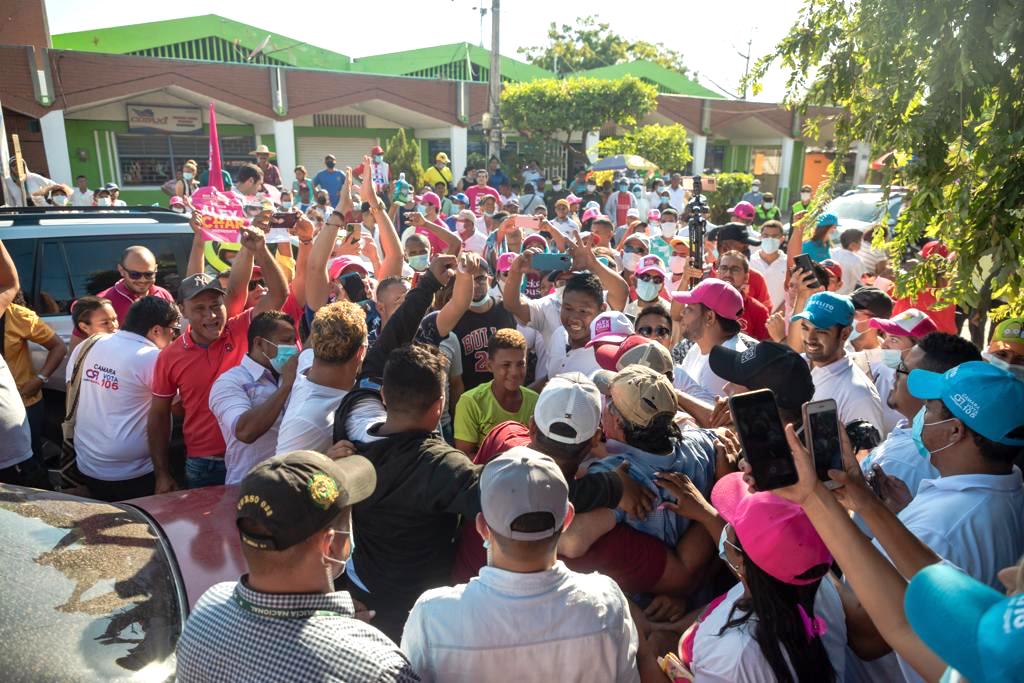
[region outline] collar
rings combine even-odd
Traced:
[[[137,296],[130,290],[126,286],[124,282],[124,278],[120,278],[114,285],[114,291],[133,302],[141,298],[141,296]]]
[[[559,559],[552,568],[541,572],[524,573],[514,572],[490,566],[481,567],[477,579],[486,586],[500,593],[522,597],[531,597],[550,592],[569,577],[570,571]]]
[[[266,379],[277,386],[277,380],[269,370],[254,360],[246,353],[242,358],[240,366],[245,369],[254,381],[257,382]]]
[[[812,374],[816,372],[826,376],[837,376],[841,374],[852,370],[852,361],[847,354],[828,365],[813,367],[811,368]],[[807,364],[810,364],[809,359]]]
[[[144,345],[155,347],[157,346],[151,340],[144,336],[125,330],[119,330],[113,334],[120,338]]]
[[[965,474],[924,480],[919,488],[918,495],[929,489],[935,489],[939,491],[951,491],[956,492],[981,489],[999,493],[1018,493],[1024,486],[1024,480],[1020,469],[1014,465],[1011,473],[1004,475],[974,474]]]
[[[347,591],[337,591],[329,593],[310,593],[288,594],[265,593],[254,590],[247,585],[248,575],[243,575],[237,583],[235,591],[238,596],[242,598],[257,612],[262,609],[270,611],[289,610],[315,612],[320,611],[331,612],[344,617],[354,617],[355,611],[352,599]]]

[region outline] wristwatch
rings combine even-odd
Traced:
[[[50,378],[40,373],[35,376],[39,379],[44,383],[48,382],[49,379]]]

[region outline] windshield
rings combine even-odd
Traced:
[[[881,217],[883,210],[882,195],[878,193],[860,193],[836,198],[828,205],[827,212],[833,213],[841,220],[855,220],[867,223],[873,223]]]
[[[174,672],[174,649],[181,632],[183,616],[169,558],[146,518],[138,510],[53,493],[0,485],[0,547],[4,556],[0,570],[0,658],[4,662],[5,678],[34,680],[57,678],[69,681],[166,681]]]

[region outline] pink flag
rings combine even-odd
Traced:
[[[225,190],[223,183],[221,157],[216,122],[214,103],[211,102],[209,110],[209,174],[208,185],[222,192]]]

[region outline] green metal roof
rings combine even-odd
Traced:
[[[605,79],[617,79],[627,75],[631,75],[650,83],[658,88],[659,92],[710,98],[725,99],[722,95],[705,87],[673,70],[646,60],[637,60],[580,72],[575,75],[593,77]]]
[[[460,65],[469,63],[486,72],[490,65],[490,51],[470,43],[457,43],[359,58],[355,59],[351,66],[351,71],[390,75],[425,75],[447,65]],[[553,73],[539,67],[503,56],[500,56],[501,73],[503,80],[526,81],[554,77]],[[471,77],[465,80],[478,80]]]
[[[257,48],[269,37],[261,53],[266,58],[253,60],[258,63],[276,63],[294,67],[345,71],[349,70],[350,58],[344,55],[309,45],[303,41],[274,33],[215,15],[207,15],[52,35],[53,48],[112,54],[140,54],[233,62],[244,61],[250,52]],[[221,50],[214,52],[162,52],[161,48],[194,44],[211,38],[224,40],[239,49],[230,51]]]

